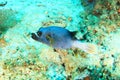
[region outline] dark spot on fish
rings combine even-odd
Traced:
[[[38,31],[37,34],[39,37],[43,34],[42,33],[41,31]]]
[[[50,34],[47,34],[46,37],[47,40],[50,41],[51,41],[52,38]]]

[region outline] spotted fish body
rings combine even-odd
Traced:
[[[71,32],[64,28],[56,26],[48,26],[50,27],[40,28],[36,33],[32,33],[32,38],[37,41],[44,43],[54,48],[59,49],[67,49],[75,47],[75,48],[79,48],[85,51],[86,52],[90,53],[94,52],[94,49],[92,49],[96,47],[87,43],[83,43],[76,39],[73,34],[75,33],[73,32]]]
[[[71,48],[72,46],[71,41],[72,43],[73,38],[72,40],[71,31],[70,33],[67,29],[61,28],[63,27],[49,26],[51,27],[44,28],[40,28],[37,33],[38,34],[32,33],[32,38],[36,40],[51,46],[54,48],[58,48],[63,49]]]

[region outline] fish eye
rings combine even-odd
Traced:
[[[39,37],[43,34],[42,33],[41,31],[38,31],[37,34]]]

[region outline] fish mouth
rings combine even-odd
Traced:
[[[37,41],[39,40],[39,36],[37,34],[33,33],[31,33],[32,40],[33,39]]]

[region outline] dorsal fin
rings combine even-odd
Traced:
[[[78,31],[72,31],[74,32],[70,32],[70,34],[72,38],[73,39],[77,39],[75,36],[77,32]]]

